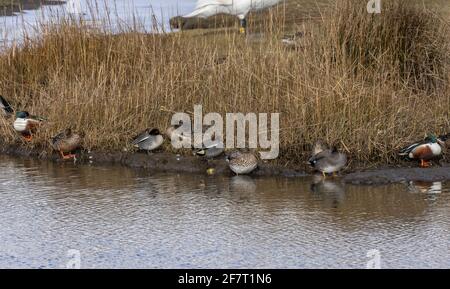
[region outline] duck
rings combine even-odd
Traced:
[[[419,166],[422,168],[426,168],[431,166],[431,160],[440,156],[445,148],[445,143],[448,139],[448,135],[445,135],[438,137],[435,135],[431,134],[422,141],[411,144],[403,148],[399,152],[399,156],[404,156],[411,160],[419,160],[420,162]]]
[[[246,34],[247,22],[247,17],[250,11],[258,11],[278,4],[282,0],[197,0],[196,6],[194,11],[188,14],[183,16],[183,18],[191,18],[195,17],[206,18],[214,15],[221,14],[228,14],[232,15],[237,16],[240,22],[240,26],[239,31],[242,34]]]
[[[66,3],[66,10],[69,15],[81,15],[82,13],[82,9],[80,0],[68,0]]]
[[[443,186],[442,182],[433,182],[413,181],[409,181],[407,185],[408,192],[415,193],[440,194],[441,192],[442,194]]]
[[[59,152],[63,160],[64,159],[76,159],[76,155],[71,153],[74,151],[79,148],[80,148],[83,137],[79,134],[72,132],[71,128],[67,128],[52,138],[50,139],[50,143],[53,149]],[[69,153],[66,156],[65,153]]]
[[[192,130],[187,129],[185,130],[180,131],[180,129],[183,125],[183,121],[179,121],[179,123],[174,125],[169,126],[166,130],[165,133],[169,140],[171,140],[175,139],[182,142],[182,143],[186,142],[190,143],[191,142],[191,138]]]
[[[30,115],[27,111],[20,111],[16,113],[16,118],[14,122],[13,126],[16,131],[21,134],[26,141],[31,141],[33,138],[33,134],[35,134],[37,129],[45,119],[41,117],[35,116]]]
[[[212,159],[217,157],[221,155],[224,151],[224,145],[222,141],[216,140],[218,141],[214,141],[212,144],[205,146],[204,144],[203,148],[199,149],[194,149],[194,154],[198,156],[203,157],[206,159]]]
[[[320,172],[321,172],[324,177],[326,177],[326,174],[332,174],[334,175],[347,165],[347,158],[346,154],[339,152],[336,147],[328,148],[324,148],[323,146],[319,148],[317,147],[315,148],[311,157],[308,161],[311,167]]]
[[[8,101],[1,95],[0,96],[0,107],[4,115],[4,116],[8,117],[14,114],[14,110]]]
[[[163,143],[164,142],[164,138],[162,134],[160,133],[159,129],[153,128],[148,128],[133,138],[132,142],[131,144],[137,148],[148,152],[155,150],[160,147]]]
[[[253,153],[249,152],[233,151],[228,155],[226,159],[228,163],[230,169],[237,175],[242,175],[249,174],[255,170],[258,166],[258,159]]]

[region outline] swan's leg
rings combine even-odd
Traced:
[[[246,34],[247,22],[246,18],[244,17],[245,18],[241,18],[240,21],[240,27],[239,32],[242,34]]]

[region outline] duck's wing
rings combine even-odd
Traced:
[[[328,162],[332,164],[333,165],[337,166],[344,165],[347,163],[347,155],[343,153],[339,152],[335,152],[337,153],[332,153],[328,159]]]
[[[196,17],[200,17],[204,18],[215,15],[219,13],[225,13],[229,11],[230,7],[232,7],[233,3],[234,0],[198,0],[194,11],[188,14],[183,16],[183,17],[187,18]]]
[[[317,162],[318,161],[323,159],[329,157],[331,152],[329,150],[325,150],[318,153],[316,154],[311,157],[308,161],[313,167]]]
[[[0,107],[5,113],[6,114],[13,114],[14,111],[12,107],[8,101],[2,96],[0,94]]]
[[[421,146],[428,143],[428,141],[426,140],[418,142],[409,145],[403,148],[399,151],[399,155],[402,156],[407,156],[414,150],[420,146]]]
[[[229,6],[233,5],[233,1],[237,1],[235,0],[197,0],[196,6],[195,9],[204,8],[202,7],[211,6]]]
[[[132,145],[136,145],[144,141],[145,141],[150,138],[150,136],[147,131],[145,131],[134,137],[132,141]]]
[[[61,132],[52,138],[51,139],[51,144],[55,145],[57,143],[65,138],[66,136],[65,132]]]
[[[219,148],[223,148],[224,146],[223,142],[219,141],[221,140],[217,140],[207,145],[203,145],[204,148],[206,149]]]

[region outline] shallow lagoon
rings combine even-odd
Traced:
[[[375,252],[379,252],[382,267],[409,268],[444,268],[450,265],[449,235],[450,223],[450,185],[443,183],[414,183],[372,187],[345,185],[338,180],[306,177],[302,178],[234,177],[181,174],[157,174],[142,170],[134,170],[121,167],[111,167],[65,164],[0,156],[0,223],[0,267],[13,268],[64,268],[72,263],[73,253],[78,251],[82,268],[221,268],[273,268],[365,268]]]

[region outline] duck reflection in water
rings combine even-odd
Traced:
[[[408,190],[412,193],[419,193],[434,194],[438,194],[442,193],[442,190],[443,186],[442,182],[426,182],[414,181],[410,181],[408,184]]]
[[[340,180],[334,179],[327,179],[323,178],[321,174],[316,174],[313,176],[312,183],[310,189],[312,193],[319,195],[323,198],[324,201],[329,202],[333,208],[337,208],[340,204],[344,202],[345,198],[345,190],[344,186]]]
[[[233,192],[242,192],[253,193],[255,192],[257,187],[256,183],[251,177],[242,175],[238,175],[231,178],[230,183],[230,191]]]

